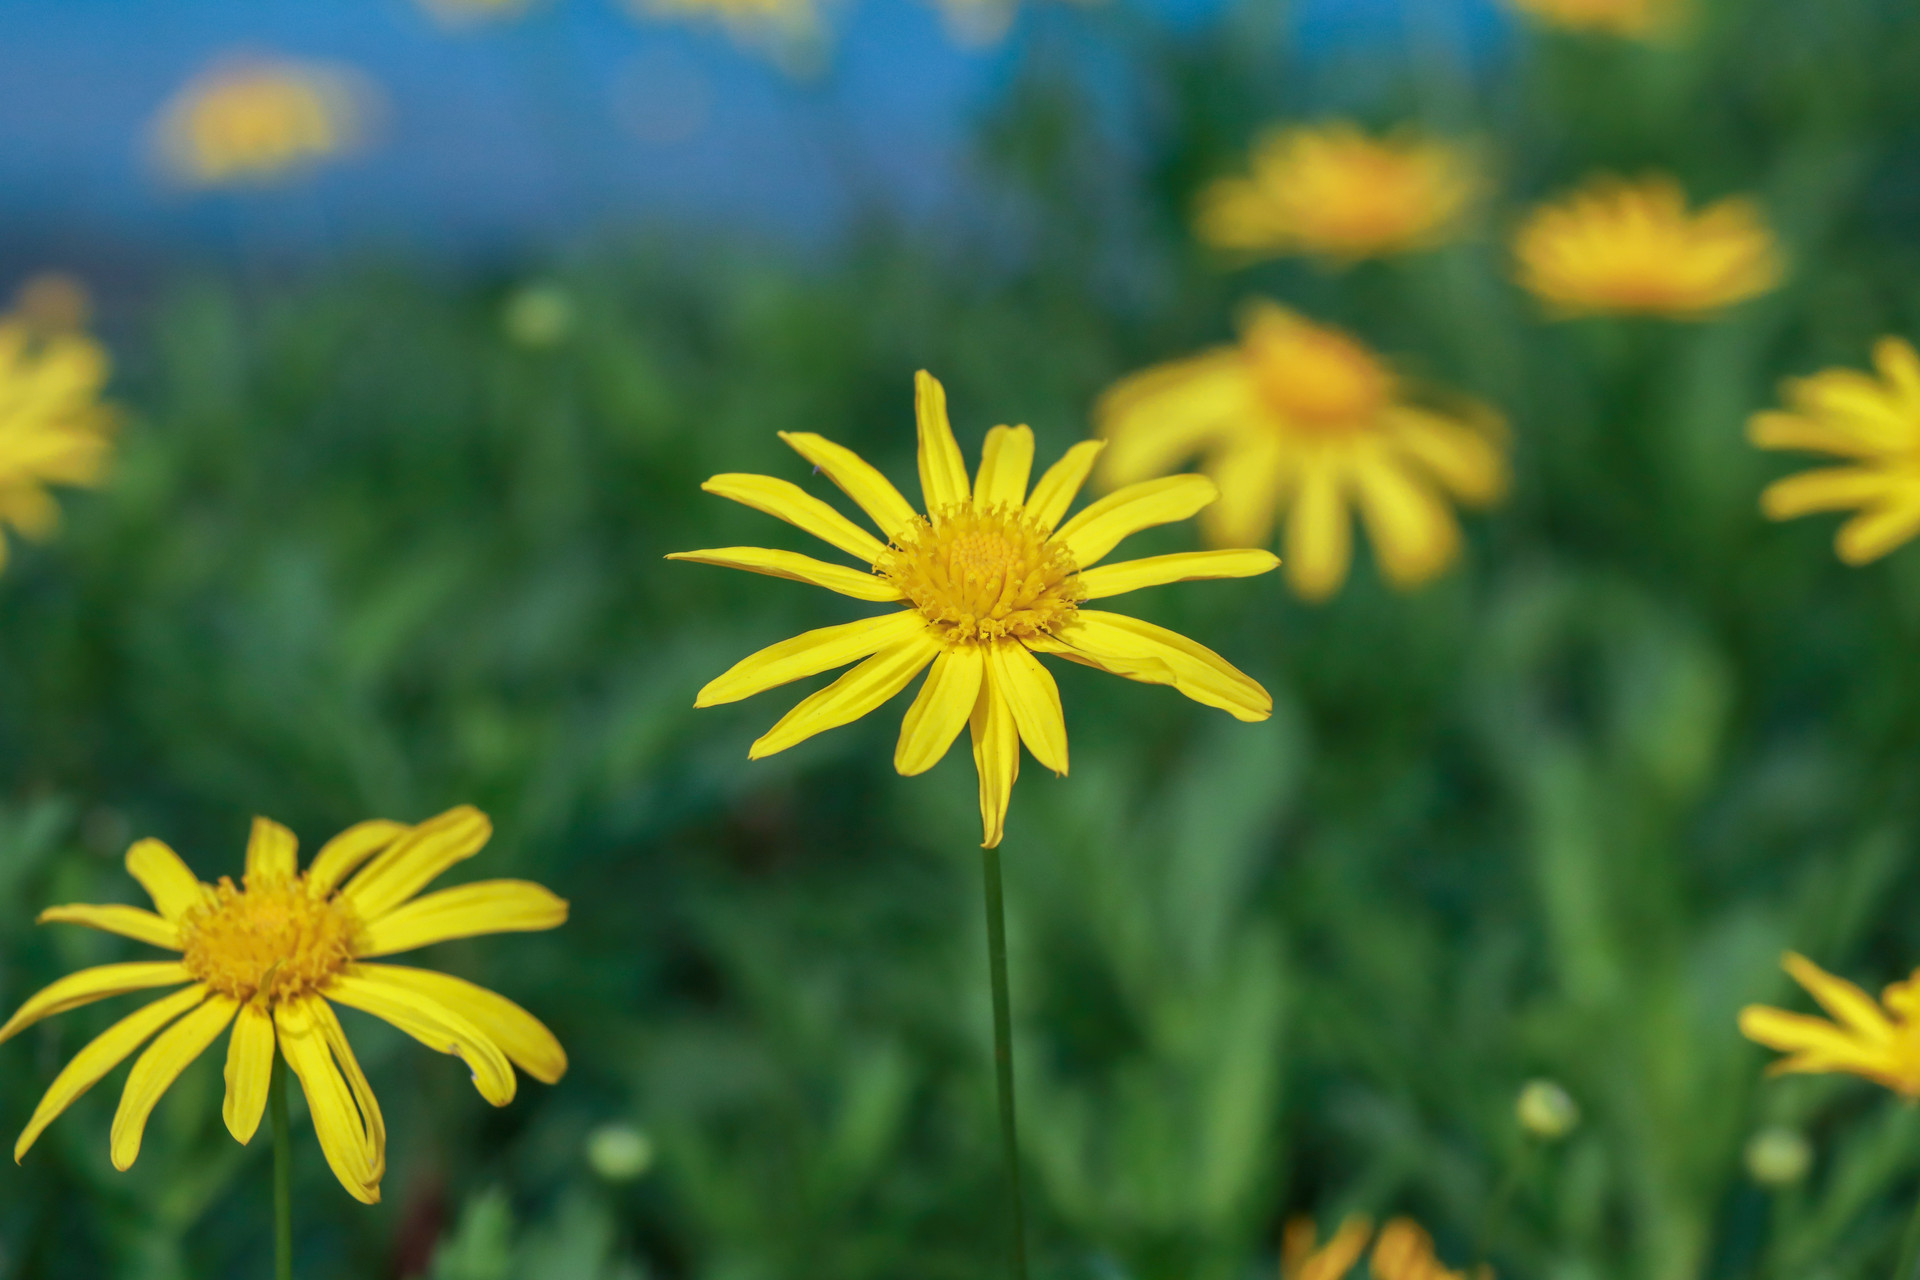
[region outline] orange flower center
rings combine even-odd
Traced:
[[[223,877],[210,898],[188,912],[180,927],[184,943],[183,964],[195,978],[212,989],[246,1003],[258,997],[271,1004],[301,996],[321,986],[350,963],[356,923],[347,906],[335,899],[313,899],[301,877],[257,885],[247,876],[245,888],[237,888],[229,877]]]
[[[1246,337],[1245,348],[1255,383],[1263,400],[1288,427],[1318,432],[1348,432],[1368,428],[1392,397],[1392,377],[1379,361],[1356,341],[1339,332],[1294,321],[1259,322]]]
[[[884,554],[876,566],[952,642],[969,642],[1048,635],[1072,619],[1084,594],[1077,581],[1077,567],[1064,547],[1049,543],[1049,535],[1019,509],[997,506],[981,512],[967,503],[937,511],[932,521],[922,516]]]

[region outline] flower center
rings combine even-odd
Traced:
[[[1264,401],[1290,426],[1318,432],[1352,431],[1370,426],[1392,395],[1390,374],[1364,347],[1344,334],[1295,320],[1263,317],[1246,336],[1245,346],[1256,385]]]
[[[259,997],[272,1004],[315,990],[350,963],[356,923],[345,904],[311,897],[301,877],[256,885],[249,876],[243,889],[224,876],[210,899],[190,911],[180,926],[184,942],[183,964],[196,979],[216,991],[243,1002]]]
[[[1064,547],[1049,544],[1048,533],[1017,509],[996,506],[982,512],[965,503],[937,511],[932,520],[919,516],[878,561],[877,568],[952,642],[969,642],[1007,638],[1023,639],[1051,633],[1071,620],[1084,593],[1078,584],[1077,567]]]

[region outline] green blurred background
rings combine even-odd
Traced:
[[[1365,563],[1329,605],[1298,605],[1277,576],[1143,594],[1138,610],[1219,650],[1274,691],[1273,720],[1245,726],[1154,688],[1064,667],[1073,776],[1024,772],[1005,841],[1024,1149],[1038,1275],[1065,1280],[1225,1280],[1272,1275],[1286,1217],[1413,1213],[1437,1234],[1443,1259],[1542,1280],[1833,1280],[1884,1273],[1920,1176],[1920,1117],[1877,1088],[1839,1077],[1766,1081],[1733,1016],[1750,999],[1796,1003],[1777,967],[1788,945],[1872,987],[1920,962],[1913,852],[1920,829],[1920,547],[1853,571],[1831,554],[1831,520],[1765,524],[1757,491],[1794,464],[1752,451],[1741,428],[1783,376],[1864,361],[1874,337],[1920,333],[1920,17],[1906,0],[1707,0],[1691,38],[1661,47],[1482,27],[1446,0],[1408,0],[1398,38],[1301,46],[1288,13],[1254,2],[1171,26],[1116,1],[1037,17],[963,146],[984,217],[933,223],[882,211],[805,241],[652,220],[449,260],[364,246],[260,260],[152,248],[93,279],[128,421],[110,485],[65,498],[66,528],[0,576],[0,1004],[131,945],[31,921],[48,902],[135,900],[118,858],[133,836],[163,836],[205,877],[236,869],[249,815],[275,815],[312,846],[352,821],[480,804],[500,828],[473,875],[526,874],[573,900],[565,930],[442,946],[427,961],[495,986],[549,1021],[574,1057],[570,1076],[492,1112],[452,1062],[347,1014],[393,1133],[384,1205],[350,1202],[307,1144],[298,1169],[299,1275],[457,1280],[942,1280],[1000,1274],[1003,1250],[971,763],[961,750],[922,780],[891,774],[892,711],[751,766],[745,748],[794,695],[694,713],[694,690],[757,646],[850,616],[844,602],[798,585],[661,560],[671,550],[798,537],[697,487],[719,470],[808,478],[776,431],[817,430],[910,477],[912,370],[942,376],[969,456],[992,422],[1031,421],[1049,458],[1086,433],[1091,399],[1121,374],[1227,339],[1236,302],[1265,292],[1504,408],[1514,424],[1516,487],[1439,584],[1398,596]],[[265,1142],[239,1149],[219,1122],[220,1064],[209,1054],[168,1094],[131,1174],[107,1164],[112,1078],[0,1175],[0,1276],[163,1279],[264,1275],[270,1254]],[[1186,234],[1191,196],[1266,124],[1339,112],[1382,126],[1413,119],[1482,144],[1500,191],[1464,244],[1338,272],[1292,262],[1227,273]],[[1793,255],[1786,287],[1709,324],[1545,320],[1510,283],[1504,240],[1520,208],[1597,168],[1675,171],[1697,196],[1757,192]],[[0,1049],[0,1132],[15,1133],[63,1059],[116,1014],[109,1005],[54,1020]],[[1560,1144],[1526,1141],[1513,1102],[1532,1077],[1560,1081],[1584,1118]],[[1762,1186],[1742,1153],[1769,1126],[1810,1142],[1810,1172]],[[1142,553],[1190,545],[1180,528],[1136,539]]]

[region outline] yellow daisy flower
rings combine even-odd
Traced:
[[[1219,178],[1200,193],[1196,223],[1198,238],[1213,248],[1262,254],[1309,253],[1344,262],[1401,252],[1436,244],[1454,229],[1479,188],[1474,168],[1463,147],[1406,134],[1374,139],[1349,122],[1292,128],[1270,133],[1253,148],[1249,175]]]
[[[1197,453],[1221,498],[1202,518],[1203,533],[1216,545],[1265,544],[1285,510],[1285,566],[1291,587],[1306,600],[1326,599],[1344,582],[1351,558],[1350,506],[1357,506],[1369,530],[1378,562],[1389,580],[1407,589],[1440,573],[1457,554],[1461,535],[1443,494],[1465,503],[1487,505],[1503,494],[1507,483],[1500,421],[1491,409],[1464,399],[1450,409],[1420,403],[1379,357],[1348,335],[1261,300],[1246,310],[1241,344],[1144,370],[1114,385],[1094,408],[1098,433],[1112,442],[1102,464],[1102,480],[1109,485],[1132,484],[1175,468]]]
[[[97,486],[110,456],[115,415],[98,397],[110,369],[104,348],[83,333],[55,326],[35,312],[0,319],[0,529],[10,525],[18,534],[35,539],[49,535],[58,522],[58,507],[46,490],[49,485]],[[0,567],[6,563],[6,540],[0,536]]]
[[[354,148],[362,140],[369,112],[369,96],[358,77],[339,68],[275,59],[221,64],[192,79],[162,110],[158,127],[160,157],[174,176],[190,184],[212,186],[272,181]]]
[[[156,839],[141,839],[126,854],[127,869],[152,898],[158,913],[123,904],[50,907],[38,919],[85,925],[179,953],[179,959],[111,964],[72,973],[33,996],[0,1029],[0,1043],[46,1017],[139,989],[181,988],[115,1023],[81,1050],[55,1078],[14,1147],[17,1162],[58,1114],[151,1038],[129,1074],[110,1132],[111,1163],[123,1171],[134,1164],[151,1110],[181,1072],[231,1026],[226,1063],[225,1123],[238,1142],[249,1143],[263,1117],[277,1047],[305,1092],[323,1154],[347,1192],[366,1203],[378,1202],[387,1142],[381,1111],[331,1006],[336,1003],[381,1017],[435,1051],[460,1056],[485,1100],[504,1107],[516,1094],[515,1066],[546,1084],[559,1080],[568,1063],[548,1029],[513,1002],[467,981],[431,970],[365,962],[446,940],[502,932],[552,929],[565,921],[568,904],[537,884],[510,880],[483,881],[420,895],[429,882],[485,845],[492,827],[485,815],[465,805],[413,827],[381,819],[360,823],[327,842],[304,873],[297,871],[295,836],[271,820],[255,818],[241,883],[201,884],[173,850]]]
[[[1359,1260],[1371,1239],[1374,1245],[1367,1266],[1373,1280],[1464,1280],[1463,1273],[1448,1269],[1437,1260],[1430,1234],[1410,1217],[1393,1218],[1381,1228],[1375,1240],[1370,1220],[1361,1215],[1347,1218],[1326,1244],[1316,1247],[1316,1229],[1310,1220],[1298,1217],[1288,1222],[1282,1240],[1282,1275],[1285,1280],[1344,1280]],[[1482,1269],[1483,1280],[1490,1280],[1490,1273]]]
[[[1514,8],[1538,20],[1567,30],[1636,38],[1650,37],[1672,27],[1683,13],[1682,0],[1509,0]]]
[[[1768,1073],[1846,1073],[1862,1076],[1909,1099],[1920,1098],[1920,969],[1906,980],[1886,986],[1879,1005],[1862,989],[1827,972],[1799,954],[1789,952],[1783,959],[1783,967],[1835,1020],[1831,1021],[1756,1004],[1740,1010],[1739,1027],[1747,1038],[1790,1055],[1771,1064]]]
[[[819,40],[823,34],[822,20],[813,0],[627,0],[628,8],[642,20],[715,20],[740,41],[748,44],[772,41],[777,51],[783,47],[792,51]]]
[[[1783,276],[1784,263],[1775,238],[1752,200],[1732,197],[1692,214],[1680,185],[1668,177],[1654,176],[1635,182],[1601,176],[1557,202],[1540,206],[1521,226],[1514,245],[1522,284],[1561,316],[1639,314],[1691,320],[1771,290]]]
[[[1847,465],[1812,470],[1773,482],[1762,494],[1761,508],[1771,519],[1782,520],[1817,512],[1853,509],[1860,512],[1838,530],[1835,547],[1843,562],[1861,565],[1888,553],[1920,532],[1920,356],[1908,342],[1889,335],[1876,344],[1873,357],[1880,377],[1848,369],[1831,369],[1782,384],[1788,410],[1759,412],[1748,421],[1749,440],[1758,447],[1823,453],[1846,460]]]
[[[858,570],[788,551],[738,547],[677,553],[670,557],[790,578],[863,600],[898,605],[893,612],[802,634],[747,657],[698,692],[696,707],[716,706],[857,661],[859,665],[793,708],[750,748],[750,758],[760,759],[873,711],[932,667],[904,720],[893,763],[902,775],[919,775],[941,760],[963,727],[971,727],[986,848],[999,845],[1023,742],[1037,761],[1058,775],[1068,772],[1067,736],[1057,686],[1036,655],[1050,654],[1142,682],[1163,684],[1247,722],[1267,719],[1273,702],[1262,687],[1211,651],[1174,632],[1125,615],[1081,607],[1084,602],[1181,580],[1254,576],[1277,567],[1275,556],[1257,549],[1180,553],[1099,566],[1122,539],[1143,529],[1189,518],[1216,498],[1215,486],[1203,476],[1177,476],[1124,488],[1061,522],[1104,444],[1094,440],[1075,445],[1028,490],[1035,442],[1028,426],[993,427],[972,485],[948,419],[943,387],[923,370],[916,376],[919,470],[926,511],[920,514],[887,479],[853,452],[812,433],[781,433],[781,438],[845,492],[879,527],[885,543],[789,481],[749,474],[715,475],[702,488],[787,521],[869,566]]]

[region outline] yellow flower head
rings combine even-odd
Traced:
[[[1847,465],[1820,468],[1773,482],[1762,494],[1761,507],[1770,518],[1781,520],[1823,511],[1854,510],[1860,513],[1843,525],[1836,538],[1837,553],[1847,564],[1860,565],[1882,556],[1920,532],[1920,356],[1904,339],[1883,337],[1873,351],[1879,377],[1840,367],[1783,384],[1788,410],[1756,413],[1748,423],[1749,440],[1761,448],[1816,452],[1844,459]]]
[[[354,75],[335,68],[289,61],[252,61],[219,65],[190,80],[161,111],[158,137],[161,157],[174,177],[191,184],[210,186],[270,182],[356,147],[363,138],[368,114],[368,95]]]
[[[54,325],[55,317],[27,312],[0,320],[0,529],[9,526],[30,539],[49,535],[57,524],[59,510],[46,488],[53,484],[87,486],[98,485],[110,454],[115,415],[98,397],[108,373],[108,359],[99,344],[85,334]],[[0,536],[0,567],[6,560],[6,540]]]
[[[1771,290],[1785,269],[1775,239],[1752,200],[1732,197],[1693,214],[1678,183],[1661,176],[1634,182],[1603,176],[1559,201],[1541,206],[1521,226],[1514,245],[1522,284],[1561,316],[1643,314],[1679,319],[1696,318]]]
[[[1178,634],[1128,616],[1084,607],[1087,601],[1181,580],[1252,576],[1279,563],[1266,551],[1233,550],[1165,555],[1108,565],[1098,564],[1130,533],[1190,517],[1215,499],[1215,486],[1202,476],[1178,476],[1123,488],[1062,522],[1104,443],[1078,443],[1028,489],[1035,439],[1026,425],[991,429],[972,484],[948,419],[942,384],[922,371],[916,381],[920,476],[926,510],[919,513],[882,474],[849,450],[811,433],[782,433],[781,438],[847,494],[880,529],[885,543],[789,481],[749,474],[715,475],[702,488],[785,520],[848,554],[867,567],[860,570],[785,551],[740,546],[669,556],[808,582],[857,599],[898,606],[887,614],[809,632],[753,654],[701,689],[695,706],[720,705],[857,661],[859,665],[793,708],[749,751],[756,760],[868,714],[932,667],[904,720],[893,763],[903,776],[923,773],[943,757],[963,727],[971,727],[986,848],[999,845],[1022,744],[1056,775],[1068,772],[1067,736],[1057,686],[1036,655],[1050,654],[1142,682],[1171,685],[1188,697],[1249,722],[1267,719],[1273,705],[1266,690],[1211,651]]]
[[[1834,1018],[1834,1022],[1766,1006],[1748,1005],[1739,1014],[1739,1028],[1747,1038],[1790,1055],[1771,1064],[1768,1073],[1846,1073],[1865,1077],[1907,1098],[1920,1098],[1920,969],[1908,979],[1885,987],[1880,1005],[1860,988],[1827,972],[1797,953],[1786,953],[1782,966]]]
[[[643,20],[716,20],[741,43],[772,43],[777,51],[792,52],[818,40],[823,34],[822,21],[814,0],[627,0],[628,7]]]
[[[1516,9],[1538,20],[1567,30],[1637,38],[1651,37],[1671,28],[1683,12],[1683,0],[1509,0]]]
[[[1375,1240],[1370,1220],[1359,1215],[1347,1218],[1329,1241],[1317,1247],[1315,1225],[1307,1218],[1291,1219],[1284,1230],[1282,1246],[1282,1280],[1344,1280],[1373,1240],[1373,1246],[1367,1269],[1374,1280],[1463,1280],[1462,1273],[1445,1268],[1437,1259],[1429,1232],[1407,1217],[1393,1218],[1381,1228]],[[1482,1269],[1481,1280],[1491,1280],[1490,1273]]]
[[[73,973],[30,998],[0,1030],[0,1043],[42,1019],[98,1000],[141,990],[180,988],[116,1023],[82,1049],[53,1081],[14,1147],[18,1161],[58,1114],[151,1038],[130,1072],[111,1130],[111,1159],[118,1170],[132,1167],[152,1108],[180,1073],[229,1027],[224,1120],[238,1142],[250,1142],[266,1105],[276,1046],[305,1092],[323,1154],[347,1192],[367,1203],[378,1202],[387,1142],[380,1109],[331,1006],[336,1003],[381,1017],[435,1051],[460,1056],[486,1101],[504,1107],[516,1093],[514,1065],[544,1083],[560,1079],[567,1057],[548,1029],[512,1001],[461,979],[429,970],[365,962],[449,939],[552,928],[564,922],[568,904],[540,886],[522,881],[484,881],[421,895],[430,881],[486,844],[492,825],[478,810],[462,806],[416,826],[378,820],[358,824],[326,843],[304,874],[297,870],[295,837],[273,821],[255,818],[242,883],[202,884],[167,845],[147,838],[129,848],[126,868],[150,895],[158,913],[126,905],[70,905],[47,909],[39,921],[82,924],[180,954],[173,960],[110,964]]]
[[[1217,179],[1201,193],[1196,224],[1198,238],[1213,248],[1264,254],[1309,253],[1344,262],[1401,252],[1437,243],[1455,228],[1479,185],[1466,151],[1453,144],[1404,135],[1376,139],[1345,122],[1322,126],[1293,128],[1270,133],[1253,150],[1249,175]]]
[[[1460,532],[1444,495],[1471,504],[1490,504],[1508,483],[1498,418],[1487,408],[1464,400],[1450,410],[1419,403],[1380,358],[1353,338],[1268,302],[1258,302],[1244,315],[1242,343],[1145,370],[1114,385],[1095,407],[1097,430],[1112,443],[1101,469],[1106,484],[1129,484],[1174,468],[1197,454],[1221,497],[1203,518],[1203,531],[1214,544],[1265,544],[1284,510],[1288,582],[1304,599],[1324,600],[1343,583],[1350,563],[1350,506],[1357,506],[1369,530],[1378,562],[1389,579],[1403,588],[1423,583],[1443,570],[1457,554]]]

